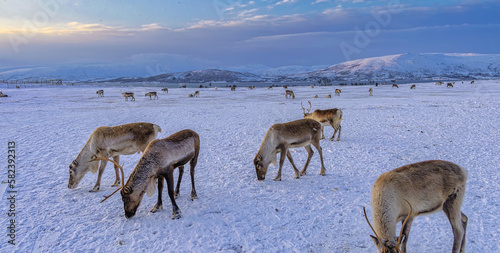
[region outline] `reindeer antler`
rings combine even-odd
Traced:
[[[363,205],[363,210],[365,218],[368,224],[372,230],[374,232],[375,236],[379,242],[384,248],[385,246],[382,242],[382,241],[374,229],[369,221],[369,220],[366,213],[365,207]]]
[[[107,196],[104,196],[104,198],[105,199],[101,200],[101,203],[108,199],[118,191],[124,187],[124,176],[123,165],[121,166],[117,163],[114,161],[110,159],[105,157],[100,149],[97,149],[101,155],[101,157],[97,157],[90,161],[107,161],[111,162],[115,165],[120,169],[122,178],[121,181],[122,186],[115,190],[114,192]]]
[[[404,221],[403,221],[399,237],[396,245],[396,249],[400,252],[400,251],[399,247],[401,242],[402,236],[404,229],[405,226],[408,220],[412,213],[412,206],[408,200],[404,199],[408,204],[410,207],[410,211],[408,215]]]
[[[308,102],[310,106],[310,107],[311,108],[307,109],[307,113],[309,113],[311,111],[312,107],[311,103],[309,100]],[[305,109],[306,110],[303,106],[302,102],[301,101],[301,106],[303,110],[303,114],[306,115]]]

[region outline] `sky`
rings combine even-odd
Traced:
[[[261,0],[247,1],[225,0],[150,0],[140,1],[96,0],[0,0],[0,68],[5,69],[26,66],[49,66],[91,64],[148,64],[156,72],[171,72],[210,68],[240,67],[244,68],[275,67],[295,65],[307,66],[322,65],[332,65],[350,60],[402,53],[463,53],[498,54],[500,41],[500,1],[458,0],[435,1],[377,0]]]

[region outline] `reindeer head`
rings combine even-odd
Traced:
[[[268,165],[264,165],[262,155],[259,154],[258,153],[254,159],[254,163],[258,180],[264,180],[267,173],[267,169]]]
[[[140,204],[144,195],[144,191],[134,191],[133,187],[129,185],[125,185],[120,192],[124,206],[125,216],[126,218],[130,218],[134,216],[136,212],[136,211]]]
[[[408,204],[410,208],[410,212],[406,218],[403,222],[400,232],[399,236],[394,238],[394,240],[388,240],[380,238],[370,223],[366,214],[365,206],[364,208],[363,206],[364,215],[366,220],[373,232],[374,232],[375,236],[370,235],[370,238],[374,241],[375,245],[376,246],[379,253],[398,253],[402,252],[400,248],[401,246],[401,242],[404,236],[403,235],[403,231],[406,224],[412,213],[412,207],[408,200],[404,199]],[[395,246],[394,242],[396,242]]]
[[[305,112],[306,110],[303,106],[301,101],[301,103],[302,111],[303,109],[304,118],[308,118],[306,117],[312,114],[310,112],[312,108],[312,105],[310,101],[308,101],[308,102],[310,106],[310,107],[311,108],[307,109],[307,113]]]
[[[69,175],[70,175],[68,184],[68,188],[71,189],[75,189],[86,173],[90,171],[93,173],[96,173],[98,169],[98,161],[94,161],[94,159],[98,156],[94,155],[93,154],[90,161],[80,162],[79,161],[79,160],[83,160],[78,157],[72,162],[69,167]]]

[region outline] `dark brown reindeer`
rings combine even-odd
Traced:
[[[320,139],[325,139],[324,132],[324,125],[330,125],[334,129],[334,133],[330,139],[332,142],[336,133],[339,132],[338,136],[337,141],[340,141],[342,116],[343,114],[341,110],[336,108],[324,110],[316,110],[312,113],[310,113],[312,106],[310,101],[308,101],[310,108],[306,111],[301,102],[302,111],[303,109],[304,118],[307,118],[315,120],[321,123],[321,130],[322,138]]]
[[[103,97],[104,95],[104,90],[98,90],[96,93],[98,97]]]
[[[326,170],[324,166],[323,159],[322,149],[320,145],[320,134],[321,124],[315,120],[307,119],[303,119],[285,123],[272,125],[267,132],[257,153],[254,159],[254,163],[258,180],[264,180],[270,163],[276,165],[277,161],[276,157],[278,153],[281,153],[279,167],[277,176],[273,179],[276,181],[281,181],[281,174],[286,155],[294,170],[296,179],[300,178],[301,175],[306,175],[307,168],[314,153],[311,147],[312,144],[320,154],[321,166],[320,175],[325,175]],[[300,147],[304,147],[308,153],[308,157],[303,169],[300,173],[295,165],[289,149],[292,148],[298,148]]]
[[[153,99],[158,99],[158,97],[157,92],[149,92],[145,94],[145,98],[147,96],[149,96],[150,100],[151,100],[153,96]]]
[[[295,96],[293,91],[289,90],[285,90],[285,96],[286,98],[290,98],[295,99]]]
[[[140,204],[145,193],[147,192],[148,196],[153,196],[155,189],[155,180],[158,179],[158,200],[155,207],[150,211],[154,213],[163,209],[162,198],[162,193],[164,185],[163,178],[167,183],[168,194],[172,204],[172,219],[179,219],[182,215],[180,210],[175,201],[175,197],[179,196],[179,190],[185,164],[190,162],[190,172],[192,188],[191,195],[192,200],[197,198],[194,179],[194,173],[197,162],[200,146],[200,142],[198,134],[191,130],[182,130],[166,138],[152,141],[147,147],[121,191],[122,200],[124,204],[125,217],[130,218],[134,216],[138,207]],[[179,168],[179,174],[176,188],[174,189],[174,172],[175,168]],[[111,195],[106,197],[103,201],[110,197]]]
[[[466,230],[468,218],[460,211],[465,192],[467,177],[467,170],[451,162],[439,160],[432,160],[406,165],[383,174],[375,181],[371,195],[371,204],[373,212],[373,228],[369,222],[365,211],[365,217],[376,236],[371,236],[379,252],[390,253],[405,252],[413,219],[417,216],[443,210],[450,222],[454,238],[452,253],[465,252],[465,246]],[[403,221],[399,237],[395,237],[396,227],[398,221]]]

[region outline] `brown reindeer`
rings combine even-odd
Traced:
[[[153,99],[158,99],[157,92],[149,92],[145,94],[145,96],[149,96],[150,100],[151,100],[153,96]]]
[[[392,88],[398,88],[400,87],[396,84],[392,84]]]
[[[327,95],[326,94],[325,98],[332,98],[331,94]]]
[[[320,96],[316,95],[311,98],[320,98],[318,97]]]
[[[452,253],[465,252],[465,238],[468,217],[460,211],[465,192],[467,177],[467,170],[451,162],[439,160],[432,160],[406,165],[382,174],[374,183],[371,196],[371,204],[373,212],[373,230],[375,237],[371,236],[379,252],[405,252],[413,219],[417,216],[431,213],[442,209],[450,221],[454,238]],[[395,237],[397,221],[403,221],[399,237]]]
[[[163,88],[160,90],[164,93],[168,93],[168,88]]]
[[[98,97],[103,97],[104,95],[104,91],[102,90],[98,90],[96,93]]]
[[[411,85],[410,89],[416,89],[416,85],[414,84],[412,85]]]
[[[295,97],[294,92],[290,90],[286,90],[285,92],[285,96],[286,98],[290,98],[295,99]]]
[[[341,92],[341,90],[339,89],[335,89],[335,94],[336,96],[340,96]]]
[[[193,95],[195,97],[199,97],[199,91],[195,91]]]
[[[191,200],[198,199],[195,188],[194,173],[197,162],[200,146],[199,134],[191,130],[182,130],[166,138],[152,141],[147,147],[139,161],[135,167],[128,180],[121,190],[121,194],[124,205],[125,217],[130,218],[134,216],[146,192],[150,197],[154,194],[156,178],[158,183],[158,200],[151,212],[155,213],[163,209],[162,199],[162,195],[164,184],[164,178],[167,183],[168,194],[172,204],[172,219],[179,219],[182,215],[180,210],[176,203],[175,198],[179,196],[179,191],[185,164],[190,163],[190,172],[192,188],[191,195]],[[179,167],[179,173],[176,187],[174,191],[174,170]],[[112,196],[108,195],[103,201]]]
[[[231,86],[231,89],[229,90],[234,91],[236,90],[236,85]]]
[[[371,88],[369,88],[368,92],[369,90],[369,96],[373,96],[373,89]]]
[[[68,184],[68,189],[75,189],[88,171],[95,173],[99,170],[97,181],[91,192],[99,191],[101,179],[107,163],[107,161],[102,161],[99,167],[99,161],[90,162],[100,154],[107,158],[111,157],[118,164],[120,155],[130,155],[144,151],[149,143],[156,138],[161,129],[159,126],[150,123],[140,122],[121,125],[112,127],[102,126],[96,129],[90,136],[87,142],[76,158],[69,167],[69,172],[70,176]],[[116,180],[112,186],[118,186],[120,182],[118,167],[115,166],[115,170]],[[98,150],[102,151],[99,154]]]
[[[324,125],[330,125],[334,129],[334,133],[330,139],[332,142],[336,133],[339,132],[338,136],[337,141],[340,141],[341,127],[342,116],[343,114],[341,110],[336,108],[332,109],[325,110],[321,110],[317,109],[312,113],[310,113],[312,106],[310,101],[308,101],[310,107],[307,111],[307,113],[304,111],[306,110],[301,103],[302,111],[303,109],[304,118],[307,118],[315,120],[321,123],[321,128],[322,138],[320,139],[325,139],[324,132]]]
[[[129,97],[133,98],[131,100],[131,101],[135,101],[134,93],[132,92],[123,92],[121,93],[123,97],[124,97],[127,102],[128,100]]]
[[[453,88],[454,87],[452,83],[447,83],[447,88]]]
[[[264,180],[270,163],[276,165],[277,161],[276,157],[278,153],[281,153],[279,167],[277,176],[273,179],[276,181],[281,181],[281,176],[282,168],[286,155],[294,170],[296,179],[303,175],[306,175],[307,168],[314,153],[311,147],[312,144],[319,153],[321,164],[321,168],[320,175],[325,175],[326,170],[324,166],[323,159],[322,149],[320,145],[320,134],[321,124],[315,120],[307,119],[302,119],[286,123],[275,124],[269,128],[254,159],[254,163],[258,180]],[[308,157],[304,167],[300,174],[294,163],[289,148],[305,147],[305,148],[308,153]]]

